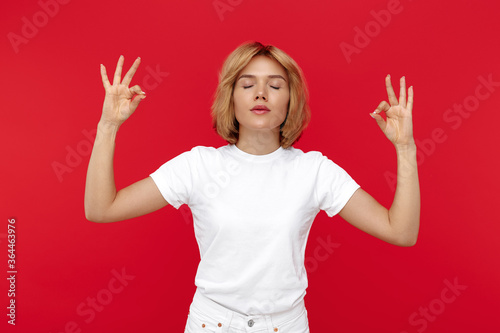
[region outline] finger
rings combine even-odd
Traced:
[[[139,85],[136,85],[130,88],[129,87],[129,91],[133,94],[131,95],[146,95],[146,93],[142,91],[142,90]]]
[[[120,84],[121,80],[121,77],[124,60],[124,56],[122,54],[119,58],[115,72],[113,81],[113,85],[117,85]]]
[[[408,90],[408,96],[407,109],[411,112],[412,112],[413,106],[413,99],[414,97],[413,86],[410,86]]]
[[[391,107],[386,101],[381,101],[375,110],[374,113],[379,114],[377,113],[383,112],[387,112],[390,108]]]
[[[384,130],[385,132],[386,122],[383,117],[378,114],[379,113],[374,112],[370,114],[375,120],[383,132]]]
[[[124,77],[122,83],[123,84],[127,86],[129,85],[136,71],[139,66],[141,59],[139,56],[134,62],[130,69],[129,70]]]
[[[395,94],[391,83],[391,79],[390,75],[387,75],[385,79],[386,86],[389,102],[391,106],[395,106],[399,104],[398,100]]]
[[[403,107],[404,108],[406,108],[406,89],[405,76],[402,76],[400,80],[400,90],[399,105]]]
[[[147,97],[144,95],[136,95],[133,99],[130,104],[130,109],[131,109],[133,113],[138,106],[141,101]]]
[[[104,88],[107,90],[111,85],[108,79],[105,66],[102,64],[101,63],[100,68],[101,76]]]

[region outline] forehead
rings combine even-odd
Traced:
[[[241,71],[240,75],[245,74],[249,74],[257,76],[280,75],[288,79],[288,77],[285,69],[279,62],[274,59],[263,55],[254,56],[247,66]]]

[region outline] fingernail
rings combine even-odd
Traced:
[[[390,78],[390,74],[388,74],[387,77]]]
[[[376,118],[374,116],[374,113],[370,113],[370,115],[372,118]]]
[[[141,58],[139,57],[136,59],[141,60]]]
[[[142,91],[140,93],[144,94],[145,96],[146,93]]]

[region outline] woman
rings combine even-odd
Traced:
[[[397,188],[392,206],[388,211],[361,188],[345,171],[319,152],[303,152],[292,147],[310,120],[306,86],[301,70],[292,58],[278,48],[254,42],[241,45],[225,60],[212,109],[214,128],[229,144],[218,148],[198,146],[170,160],[149,176],[117,192],[113,172],[113,155],[116,134],[121,124],[131,115],[146,96],[139,86],[128,87],[140,63],[139,57],[121,80],[124,57],[119,58],[112,85],[108,80],[105,68],[101,64],[101,74],[106,94],[97,134],[88,170],[85,197],[86,218],[96,222],[113,222],[147,214],[170,204],[176,208],[188,203],[192,211],[196,238],[200,249],[201,259],[195,279],[197,290],[192,301],[185,332],[309,332],[307,313],[304,303],[307,285],[304,256],[307,239],[314,217],[322,209],[330,216],[337,214],[356,227],[387,242],[400,246],[413,246],[416,242],[419,228],[420,200],[415,144],[412,131],[413,88],[409,88],[406,101],[405,77],[401,78],[399,102],[394,92],[388,75],[386,81],[389,103],[382,101],[371,115],[396,149],[398,165]]]

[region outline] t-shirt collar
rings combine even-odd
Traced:
[[[273,160],[277,158],[283,154],[284,150],[281,145],[279,148],[272,152],[268,154],[262,155],[258,155],[252,154],[245,152],[237,147],[235,144],[228,144],[229,148],[231,152],[232,152],[238,156],[246,159],[258,162],[265,162]]]

